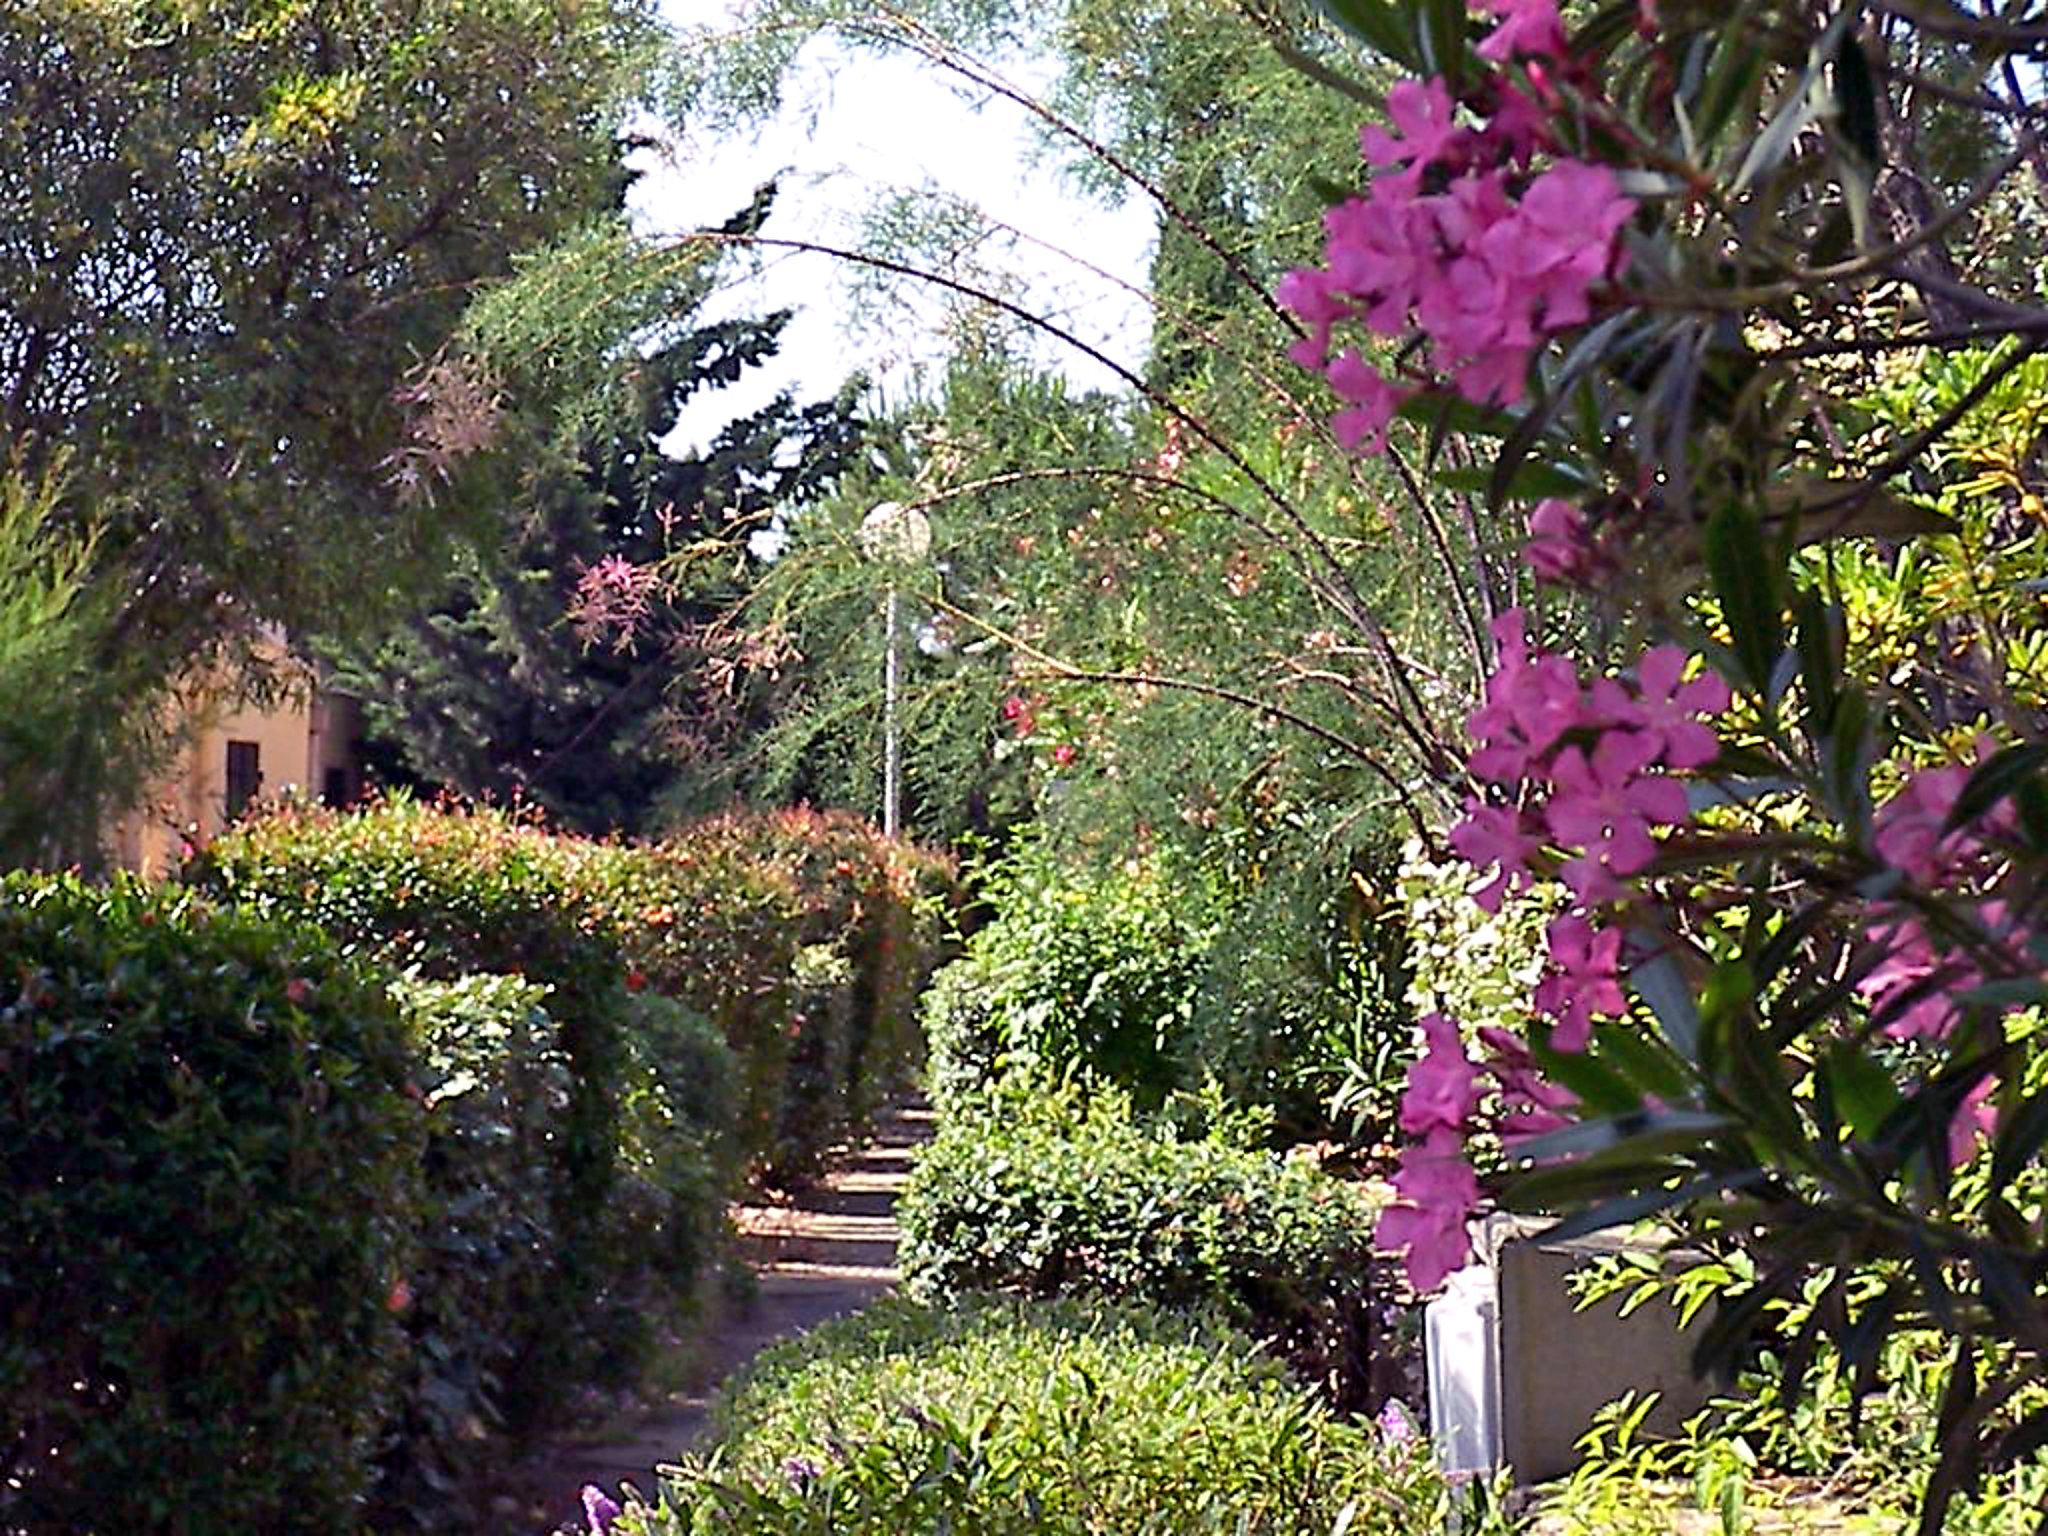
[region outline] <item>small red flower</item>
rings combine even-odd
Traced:
[[[288,980],[284,989],[287,1001],[297,1007],[304,1007],[313,995],[313,988],[304,978],[294,977]]]
[[[385,1303],[387,1311],[394,1316],[401,1316],[411,1308],[414,1298],[412,1289],[406,1279],[399,1277],[392,1284],[387,1294]]]
[[[1078,754],[1077,749],[1072,743],[1061,743],[1053,748],[1051,755],[1054,763],[1060,766],[1067,766],[1074,762]]]
[[[644,973],[636,969],[628,972],[625,978],[625,984],[629,992],[637,993],[643,990],[647,984],[647,979]]]

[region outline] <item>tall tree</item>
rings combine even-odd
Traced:
[[[144,690],[269,622],[299,627],[358,619],[420,570],[469,501],[418,494],[419,430],[403,406],[406,380],[442,349],[480,287],[510,272],[515,254],[600,214],[617,201],[620,124],[651,78],[657,35],[646,0],[275,0],[240,6],[178,0],[17,0],[0,15],[0,436],[34,477],[63,454],[71,466],[57,517],[96,530],[94,582],[119,595],[105,662],[133,666]]]
[[[853,386],[834,399],[799,407],[787,394],[726,426],[705,450],[677,457],[660,450],[683,405],[702,390],[721,388],[773,355],[788,315],[691,327],[631,368],[614,417],[584,445],[574,463],[506,506],[504,542],[479,546],[428,611],[399,623],[374,649],[340,653],[340,684],[364,701],[374,763],[389,777],[478,796],[519,797],[584,832],[641,831],[693,783],[718,771],[700,760],[744,724],[749,700],[720,653],[716,620],[751,582],[757,562],[744,538],[834,487],[864,440]]]

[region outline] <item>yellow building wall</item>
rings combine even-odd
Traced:
[[[185,744],[173,769],[150,791],[140,806],[120,820],[109,839],[110,851],[118,864],[156,879],[171,871],[189,852],[217,835],[232,820],[228,794],[230,744],[254,746],[258,775],[250,805],[285,798],[352,798],[361,785],[358,753],[359,713],[353,701],[318,689],[310,670],[299,666],[299,680],[276,705],[266,707],[222,705],[195,689],[173,706],[184,718]]]

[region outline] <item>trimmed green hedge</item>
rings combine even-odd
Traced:
[[[1206,1533],[1252,1536],[1408,1535],[1443,1528],[1442,1486],[1417,1446],[1384,1446],[1372,1430],[1342,1424],[1241,1335],[1132,1307],[1078,1302],[1027,1304],[986,1300],[939,1310],[893,1299],[767,1351],[728,1393],[709,1454],[684,1460],[657,1507],[628,1507],[613,1529],[620,1536],[1131,1536]]]
[[[1277,1157],[1258,1144],[1266,1126],[1258,1115],[1223,1118],[1186,1135],[1165,1118],[1140,1119],[1123,1093],[1108,1087],[1055,1086],[1014,1075],[985,1097],[957,1101],[918,1160],[896,1211],[903,1229],[902,1262],[910,1294],[929,1299],[995,1289],[1039,1296],[1085,1293],[1181,1308],[1214,1308],[1265,1339],[1341,1404],[1358,1405],[1371,1394],[1372,1208],[1360,1190],[1301,1160]]]
[[[825,1145],[870,1112],[885,1088],[905,1078],[920,1053],[914,998],[942,953],[953,874],[944,862],[891,845],[855,817],[809,812],[735,813],[686,825],[656,844],[600,842],[554,834],[534,821],[487,808],[453,809],[395,796],[357,812],[289,808],[230,831],[193,861],[186,878],[227,897],[319,922],[347,941],[440,980],[476,971],[518,974],[547,985],[576,1080],[564,1153],[574,1172],[577,1209],[593,1210],[604,1201],[616,1168],[612,1086],[623,1068],[618,992],[646,991],[683,1001],[718,1029],[739,1062],[738,1151],[749,1165],[776,1174],[805,1171]]]
[[[0,1189],[0,1530],[208,1533],[354,1530],[404,1353],[395,1312],[421,1210],[422,1109],[408,1091],[413,1056],[382,976],[347,958],[319,930],[212,907],[185,891],[13,876],[0,885]]]

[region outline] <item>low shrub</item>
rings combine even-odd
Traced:
[[[183,872],[187,882],[258,909],[313,920],[351,947],[436,981],[483,972],[521,976],[549,987],[549,1008],[572,1072],[571,1098],[557,1141],[567,1177],[560,1217],[567,1235],[608,1196],[618,1157],[611,1094],[622,1067],[621,1000],[625,977],[617,944],[581,910],[548,834],[516,816],[493,810],[453,811],[396,795],[355,812],[291,805],[236,826],[199,853]]]
[[[652,1250],[623,1233],[614,1213],[622,1150],[617,1098],[625,1079],[627,980],[617,941],[579,902],[551,836],[527,820],[496,810],[456,811],[396,796],[351,813],[295,805],[238,825],[203,850],[184,871],[187,882],[259,910],[318,922],[346,946],[429,980],[451,981],[473,973],[510,974],[548,987],[547,1006],[569,1074],[568,1098],[548,1140],[560,1173],[549,1185],[558,1259],[533,1337],[550,1349],[523,1357],[519,1386],[502,1403],[515,1429],[525,1430],[557,1395],[542,1382],[582,1378],[610,1359],[631,1319],[604,1315],[608,1303],[640,1290],[634,1273],[652,1260]]]
[[[986,1289],[1041,1296],[1080,1292],[1174,1307],[1213,1307],[1263,1337],[1339,1403],[1356,1406],[1372,1395],[1372,1209],[1359,1187],[1333,1178],[1303,1159],[1277,1157],[1261,1145],[1268,1126],[1262,1112],[1208,1112],[1205,1124],[1177,1127],[1171,1116],[1139,1117],[1120,1090],[1011,1077],[982,1098],[959,1100],[919,1158],[898,1206],[905,1280],[911,1294],[931,1300]]]
[[[858,817],[799,809],[768,812],[738,811],[687,823],[650,846],[583,844],[575,851],[584,891],[620,933],[629,962],[650,988],[685,998],[717,1024],[739,1057],[743,1076],[740,1120],[746,1157],[774,1182],[808,1173],[828,1144],[870,1115],[884,1092],[904,1081],[921,1054],[914,999],[939,956],[951,870],[943,861],[887,842]]]
[[[1154,867],[1085,876],[1064,868],[1037,846],[1027,845],[985,876],[981,895],[999,915],[974,935],[965,954],[937,977],[923,1017],[931,1056],[928,1082],[940,1107],[1015,1067],[1053,1077],[1075,1069],[1127,1089],[1143,1108],[1156,1107],[1171,1092],[1197,1080],[1186,1034],[1204,967],[1206,928],[1187,914],[1187,896]]]
[[[894,1299],[766,1352],[721,1404],[713,1450],[676,1468],[659,1507],[629,1507],[613,1530],[640,1536],[818,1536],[1071,1536],[1220,1533],[1236,1536],[1324,1536],[1341,1528],[1369,1536],[1440,1528],[1442,1487],[1418,1447],[1383,1445],[1373,1430],[1343,1426],[1249,1341],[1229,1331],[1126,1306],[1074,1302],[1027,1304],[984,1300],[938,1310]]]
[[[355,1530],[405,1350],[395,1311],[421,1206],[422,1109],[408,1094],[413,1055],[382,976],[346,957],[317,929],[209,905],[190,892],[13,875],[0,891],[0,1188],[0,1530],[211,1533]]]
[[[802,908],[787,1080],[772,1166],[786,1175],[809,1172],[832,1140],[868,1117],[886,1093],[905,1085],[922,1056],[916,1000],[942,955],[954,893],[953,871],[947,861],[884,839],[870,824],[848,813],[801,809],[735,813],[693,824],[683,835],[697,843],[725,841],[745,849],[791,879]]]

